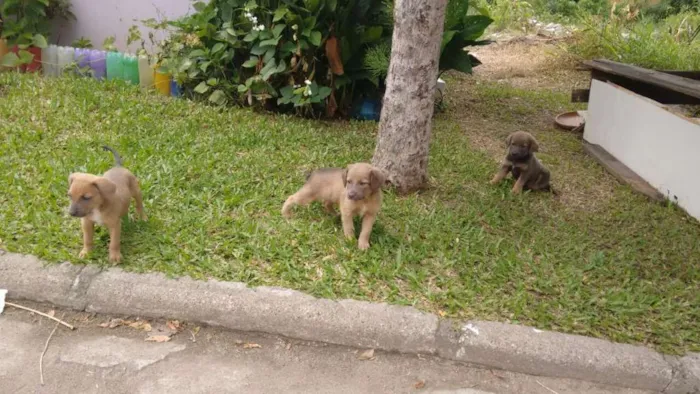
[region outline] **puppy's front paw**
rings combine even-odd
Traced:
[[[368,241],[364,240],[359,240],[358,243],[358,248],[361,250],[366,250],[368,249],[370,245]]]
[[[89,255],[90,251],[89,249],[84,248],[80,251],[79,256],[79,258],[85,258]]]
[[[520,194],[522,190],[521,188],[515,187],[512,190],[512,194]]]
[[[121,260],[121,255],[119,251],[110,251],[109,254],[109,260],[113,263],[119,263]]]

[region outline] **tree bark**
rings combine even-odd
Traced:
[[[434,110],[434,97],[437,80],[440,51],[447,0],[395,0],[394,26],[390,64],[380,121],[378,139],[372,162],[377,167],[385,171],[389,182],[394,185],[399,193],[406,193],[423,188],[427,184],[428,178],[427,173],[432,117]]]

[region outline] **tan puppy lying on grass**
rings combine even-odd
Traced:
[[[72,173],[69,178],[69,190],[68,194],[71,200],[69,211],[70,216],[81,218],[81,223],[83,234],[83,248],[78,257],[85,258],[93,247],[94,227],[95,223],[106,226],[110,233],[109,256],[110,261],[117,262],[121,261],[120,245],[121,217],[128,213],[128,210],[132,197],[135,201],[136,210],[142,220],[147,219],[143,210],[142,195],[137,179],[130,171],[122,167],[122,162],[118,153],[108,146],[104,146],[103,150],[112,152],[115,159],[115,166],[100,176],[83,173]]]
[[[517,194],[524,190],[531,190],[535,191],[539,190],[550,191],[557,194],[551,187],[550,182],[550,172],[533,154],[539,150],[539,144],[531,134],[523,131],[518,131],[509,135],[506,140],[507,154],[498,173],[493,178],[490,183],[493,184],[499,184],[510,171],[516,181],[512,189],[512,193]]]
[[[359,249],[364,250],[369,249],[369,238],[374,223],[381,206],[382,194],[381,189],[385,182],[386,177],[382,171],[366,163],[350,164],[346,169],[336,168],[327,168],[316,170],[309,175],[305,184],[299,191],[289,197],[284,204],[282,210],[282,215],[287,218],[291,217],[291,208],[295,205],[306,205],[317,200],[323,203],[327,211],[332,212],[335,204],[339,206],[345,238],[354,238],[355,234],[353,220],[354,216],[362,216],[362,225],[358,243]]]

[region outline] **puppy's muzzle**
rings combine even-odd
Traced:
[[[79,208],[73,205],[71,205],[68,211],[69,214],[73,217],[81,218],[87,215],[86,214],[86,213],[81,211]]]
[[[349,190],[347,193],[347,195],[350,200],[357,201],[362,200],[364,196],[363,195],[363,194],[354,190]]]

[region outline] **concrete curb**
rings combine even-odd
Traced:
[[[420,312],[413,308],[349,300],[334,301],[316,298],[293,290],[266,287],[250,288],[241,283],[214,281],[196,281],[189,278],[169,279],[161,274],[132,274],[117,268],[100,271],[97,267],[65,264],[45,266],[37,257],[0,252],[0,287],[9,290],[8,298],[46,302],[73,309],[110,314],[133,315],[154,318],[175,318],[245,331],[257,331],[305,340],[407,353],[436,355],[447,359],[535,375],[578,379],[617,386],[675,394],[700,393],[700,354],[692,354],[682,358],[662,355],[644,347],[622,344],[586,337],[537,330],[529,327],[482,321],[459,322],[439,319],[434,315]]]

